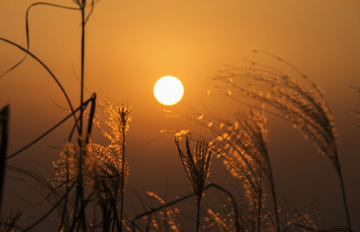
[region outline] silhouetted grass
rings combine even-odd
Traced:
[[[279,116],[291,122],[304,133],[305,137],[310,138],[323,154],[330,159],[339,176],[347,219],[348,227],[322,225],[323,229],[318,230],[314,221],[307,214],[300,212],[283,199],[276,199],[275,184],[268,151],[266,120],[263,107],[251,106],[249,115],[244,112],[237,115],[235,121],[219,118],[210,113],[206,115],[198,113],[194,116],[170,112],[208,128],[215,136],[209,140],[196,139],[195,149],[191,149],[190,143],[192,139],[188,130],[182,130],[175,133],[175,144],[187,177],[194,192],[168,203],[154,192],[147,192],[147,197],[156,201],[156,207],[150,202],[140,197],[140,202],[144,207],[145,212],[131,217],[124,212],[124,195],[129,169],[125,154],[126,140],[132,109],[129,105],[115,105],[108,101],[96,104],[104,111],[108,118],[103,119],[95,115],[96,103],[96,93],[89,100],[84,101],[85,71],[85,27],[95,7],[95,0],[74,0],[75,8],[48,3],[38,2],[29,6],[26,13],[26,36],[27,44],[25,48],[9,40],[2,38],[0,40],[19,49],[25,53],[24,58],[2,74],[0,78],[20,65],[28,55],[44,67],[60,88],[69,106],[69,115],[28,145],[7,157],[9,108],[5,107],[0,113],[1,142],[0,147],[1,168],[0,185],[0,202],[3,197],[2,193],[5,172],[17,174],[9,177],[21,181],[38,192],[45,199],[38,205],[50,204],[49,210],[25,229],[15,226],[21,215],[20,211],[7,217],[3,214],[0,224],[1,231],[9,231],[16,230],[29,231],[37,227],[53,213],[57,213],[58,231],[120,231],[124,229],[131,231],[184,231],[185,227],[180,218],[180,209],[173,206],[195,197],[197,211],[196,218],[196,232],[201,228],[210,231],[287,231],[294,230],[323,231],[351,231],[350,219],[347,206],[337,147],[337,136],[332,115],[323,95],[319,88],[290,64],[278,57],[278,59],[295,69],[310,84],[309,88],[282,72],[253,62],[253,67],[243,68],[231,67],[213,79],[221,83],[216,88],[222,93],[241,103],[243,98],[249,98],[274,107],[280,112]],[[32,8],[40,5],[61,8],[67,10],[78,10],[81,14],[81,80],[79,106],[75,110],[72,102],[58,79],[43,61],[30,51],[29,13]],[[54,163],[55,174],[49,179],[26,162],[8,161],[46,136],[70,117],[74,117],[74,125],[70,128],[67,142]],[[236,187],[237,199],[232,192],[215,183],[205,184],[209,173],[212,154],[222,157],[224,164],[233,176],[241,181],[241,189]],[[213,192],[222,209],[220,214],[211,203],[204,201],[204,192],[211,188],[217,190]],[[110,144],[103,145],[94,143],[91,138],[93,125],[97,127]],[[273,209],[269,211],[265,203],[267,190],[271,192]],[[180,149],[179,138],[185,134],[185,153]],[[205,224],[200,228],[200,211],[205,215]],[[89,116],[85,131],[85,116]],[[91,110],[85,112],[88,105]]]
[[[184,168],[186,174],[191,184],[193,190],[196,196],[197,208],[197,214],[196,221],[197,223],[196,228],[197,232],[199,228],[200,206],[206,179],[209,174],[210,163],[213,152],[212,146],[204,140],[200,140],[200,139],[196,141],[196,147],[193,152],[190,147],[191,135],[187,134],[185,139],[186,149],[185,155],[181,150],[179,144],[179,138],[175,136],[175,144],[178,150],[179,155]]]
[[[338,151],[337,135],[334,121],[330,110],[320,88],[310,81],[307,76],[303,74],[293,66],[281,58],[265,53],[278,59],[293,68],[303,78],[309,83],[309,87],[304,86],[294,78],[278,70],[252,62],[253,67],[243,68],[231,67],[213,79],[222,83],[216,87],[220,92],[230,97],[235,100],[242,102],[242,98],[250,98],[274,107],[282,113],[287,120],[293,123],[294,127],[299,129],[303,132],[306,139],[310,138],[322,154],[329,158],[336,170],[340,180],[340,184],[343,196],[345,211],[349,229],[351,230],[350,218],[348,210]]]
[[[15,230],[16,228],[15,224],[16,224],[20,217],[22,213],[21,211],[17,211],[17,212],[13,214],[12,210],[10,213],[10,215],[7,215],[5,220],[5,216],[6,212],[2,215],[0,222],[0,231],[5,232],[11,232]]]

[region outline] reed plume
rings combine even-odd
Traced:
[[[224,158],[224,164],[233,176],[241,180],[249,203],[249,211],[255,215],[250,219],[255,222],[258,232],[261,227],[261,211],[264,205],[265,198],[263,174],[268,182],[273,199],[274,207],[275,221],[273,225],[278,232],[280,229],[280,224],[276,200],[275,187],[267,145],[267,131],[265,127],[266,118],[262,107],[257,107],[261,110],[256,110],[250,107],[250,116],[244,113],[237,113],[235,122],[222,119],[212,114],[201,114],[195,111],[198,116],[194,117],[191,115],[181,114],[171,111],[165,111],[173,116],[181,117],[207,128],[215,134],[216,138],[209,143],[214,146],[214,150],[220,157]]]
[[[99,106],[103,108],[104,112],[108,115],[110,121],[101,121],[98,116],[94,121],[94,124],[100,129],[104,137],[106,137],[111,143],[107,146],[113,150],[118,154],[122,164],[121,171],[121,176],[122,178],[120,186],[120,221],[119,230],[122,231],[123,215],[123,204],[124,194],[125,178],[128,174],[128,165],[126,165],[125,150],[125,144],[126,133],[129,128],[129,123],[131,119],[131,115],[132,107],[125,105],[121,105],[114,106],[110,101],[106,100],[106,107],[100,102],[98,102]],[[100,127],[100,122],[102,122],[110,129],[111,133],[110,134]]]
[[[336,170],[340,179],[346,215],[349,229],[351,230],[350,219],[347,206],[343,181],[338,152],[337,134],[333,118],[323,94],[319,87],[309,80],[307,77],[281,58],[277,58],[294,68],[311,86],[307,87],[297,81],[292,77],[278,70],[252,62],[254,67],[243,68],[231,67],[212,79],[221,83],[217,88],[221,93],[228,96],[237,101],[247,104],[241,99],[250,98],[268,104],[276,108],[283,115],[285,119],[293,123],[294,127],[299,129],[303,132],[306,139],[310,138],[322,154],[329,158]]]
[[[279,232],[280,226],[274,181],[268,152],[267,129],[265,128],[266,118],[262,109],[258,111],[250,107],[250,116],[245,113],[238,113],[234,122],[221,119],[212,115],[203,115],[201,118],[202,121],[207,120],[206,125],[214,132],[218,135],[214,140],[216,152],[218,156],[224,159],[224,164],[233,176],[241,180],[249,203],[249,212],[253,212],[256,216],[252,219],[257,226],[257,230],[261,231],[261,221],[262,215],[261,211],[264,206],[265,197],[264,186],[264,176],[270,187],[274,205],[275,222],[274,226]]]
[[[306,138],[310,138],[323,154],[329,158],[337,170],[339,169],[339,164],[337,148],[337,136],[333,118],[327,104],[321,91],[318,87],[312,84],[309,89],[298,82],[292,77],[279,71],[259,65],[257,68],[242,68],[232,67],[225,71],[220,75],[215,77],[214,80],[221,81],[221,85],[217,86],[221,92],[238,101],[244,98],[251,98],[275,107],[284,115],[286,119],[294,124],[294,127],[299,128],[304,134]]]
[[[223,133],[229,135],[222,147],[223,151],[222,155],[225,165],[231,172],[233,176],[242,179],[247,186],[252,197],[251,202],[256,203],[257,212],[257,226],[259,232],[261,229],[260,221],[261,217],[261,212],[265,199],[265,194],[263,191],[263,173],[268,183],[269,183],[274,205],[275,223],[276,230],[280,232],[280,225],[278,213],[277,200],[275,190],[275,185],[268,152],[267,129],[265,128],[266,118],[262,110],[258,111],[250,107],[250,117],[244,113],[238,113],[236,120],[233,126],[222,127]],[[253,171],[248,171],[249,167]],[[251,167],[246,165],[248,163]]]
[[[196,231],[198,231],[199,227],[200,205],[203,194],[206,179],[209,174],[209,170],[211,157],[213,153],[213,147],[208,143],[204,140],[200,139],[196,141],[196,147],[192,153],[190,146],[191,136],[192,135],[188,134],[185,136],[186,142],[185,140],[186,150],[186,155],[181,150],[179,144],[179,138],[175,136],[175,144],[178,150],[179,155],[184,168],[186,174],[194,192],[197,204],[197,222]]]
[[[93,143],[90,140],[86,146],[86,151],[83,155],[81,169],[79,168],[80,162],[80,151],[79,146],[68,143],[65,150],[60,155],[60,159],[53,164],[57,171],[53,183],[58,186],[63,185],[66,180],[75,180],[81,172],[83,188],[91,190],[97,203],[101,208],[103,212],[103,225],[105,231],[109,231],[112,223],[112,231],[115,231],[115,226],[120,230],[122,222],[122,214],[124,187],[129,171],[128,165],[125,159],[125,133],[129,127],[128,123],[130,120],[131,107],[125,106],[115,106],[110,102],[106,100],[106,106],[98,101],[98,105],[101,106],[108,117],[108,120],[102,120],[97,115],[93,120],[94,125],[99,128],[103,136],[108,139],[109,144],[105,146]],[[118,213],[119,209],[121,214]]]

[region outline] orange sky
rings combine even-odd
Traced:
[[[206,93],[212,83],[209,79],[227,64],[246,66],[245,58],[269,65],[294,74],[288,67],[267,56],[251,52],[256,48],[281,56],[298,68],[323,89],[335,119],[339,136],[339,147],[353,228],[360,231],[360,223],[354,220],[360,217],[360,186],[359,129],[351,127],[354,121],[360,123],[360,119],[349,112],[350,108],[358,109],[359,95],[348,86],[359,86],[360,64],[360,3],[356,1],[321,0],[289,1],[282,0],[270,1],[265,0],[251,1],[245,0],[205,1],[134,0],[130,1],[102,0],[96,6],[86,28],[85,85],[90,92],[96,92],[99,100],[107,98],[114,103],[130,103],[134,108],[128,136],[127,154],[130,166],[129,191],[143,188],[163,194],[166,176],[169,183],[169,194],[185,194],[190,188],[182,169],[172,138],[161,139],[148,144],[150,140],[161,136],[160,129],[202,129],[182,119],[166,118],[163,108],[185,113],[192,112],[187,103],[199,111],[206,112],[202,104],[221,117],[232,118],[237,108],[244,107],[220,97],[208,97]],[[271,158],[279,196],[283,195],[301,209],[310,197],[316,202],[324,217],[336,224],[345,224],[341,195],[335,171],[328,160],[317,153],[310,141],[305,141],[299,133],[278,119],[270,117],[268,122]],[[0,79],[0,107],[9,103],[11,107],[10,154],[52,126],[66,115],[50,99],[67,108],[65,100],[56,84],[36,62],[28,57],[20,67]],[[30,10],[30,50],[46,63],[62,83],[75,105],[79,104],[80,85],[76,77],[80,77],[80,12],[40,6]],[[0,36],[26,47],[25,26],[25,13],[32,0],[9,0],[0,2]],[[159,104],[153,96],[153,86],[158,78],[167,75],[176,76],[184,83],[185,94],[181,102],[175,106],[167,107]],[[59,147],[64,144],[71,124],[69,123],[18,157],[38,160],[46,166],[57,157],[57,151],[46,147],[52,145]],[[22,58],[23,54],[17,49],[0,41],[0,74]],[[214,159],[210,179],[215,182],[230,178],[219,159]],[[71,0],[54,1],[49,2],[74,6]],[[152,174],[144,177],[144,172]],[[87,99],[91,94],[85,93]]]

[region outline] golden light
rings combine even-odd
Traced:
[[[182,84],[181,81],[176,78],[172,76],[164,76],[157,81],[154,87],[154,95],[155,97],[161,104],[166,105],[173,105],[179,102],[182,98],[184,93],[184,89]]]

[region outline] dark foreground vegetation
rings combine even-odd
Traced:
[[[26,228],[21,228],[16,224],[21,216],[21,211],[4,213],[1,217],[0,231],[29,231],[37,227],[51,215],[57,214],[57,231],[264,231],[351,231],[351,227],[338,152],[336,130],[330,110],[320,89],[303,74],[294,68],[298,73],[299,80],[280,71],[255,63],[246,68],[229,67],[213,78],[216,87],[211,91],[228,97],[249,106],[249,111],[237,114],[235,121],[219,118],[209,112],[206,114],[198,113],[190,115],[168,111],[173,116],[177,116],[207,128],[214,136],[210,138],[205,138],[187,131],[180,131],[174,135],[175,145],[185,172],[192,188],[193,193],[168,203],[155,193],[147,192],[148,198],[143,198],[141,203],[147,210],[139,215],[124,211],[124,197],[129,167],[126,158],[126,134],[129,129],[132,108],[127,105],[115,105],[107,100],[103,103],[96,100],[95,92],[89,99],[84,99],[84,66],[85,26],[94,9],[95,0],[74,0],[74,8],[40,2],[29,6],[26,17],[27,48],[4,38],[0,40],[23,51],[25,57],[1,76],[18,67],[26,57],[33,59],[43,66],[61,89],[68,103],[68,116],[31,143],[14,154],[7,154],[8,137],[9,131],[8,125],[10,106],[4,106],[0,115],[1,201],[3,197],[4,177],[5,173],[16,173],[38,190],[50,206],[45,214]],[[312,219],[309,215],[298,211],[285,200],[276,196],[276,185],[274,181],[267,139],[266,114],[274,114],[291,123],[307,138],[311,140],[323,155],[329,159],[339,177],[338,182],[342,193],[347,225],[337,226],[324,223],[321,218]],[[79,11],[81,16],[82,47],[80,106],[75,107],[55,75],[51,71],[37,56],[30,51],[28,14],[31,8],[41,5]],[[69,128],[68,142],[54,163],[55,175],[51,178],[46,178],[37,171],[19,162],[10,162],[17,155],[51,132],[67,120],[74,120],[73,128]],[[230,174],[241,181],[242,186],[236,186],[237,193],[221,187],[223,183],[211,183],[207,181],[213,156],[220,157]],[[182,220],[182,212],[177,206],[186,201],[192,201],[196,213],[195,228],[186,228]],[[221,210],[202,201],[204,194],[211,190],[216,194]],[[93,127],[99,129],[104,137],[110,142],[106,145],[98,144],[91,139]],[[100,118],[95,112],[100,109],[107,114],[108,118]],[[272,57],[292,66],[278,57]]]

